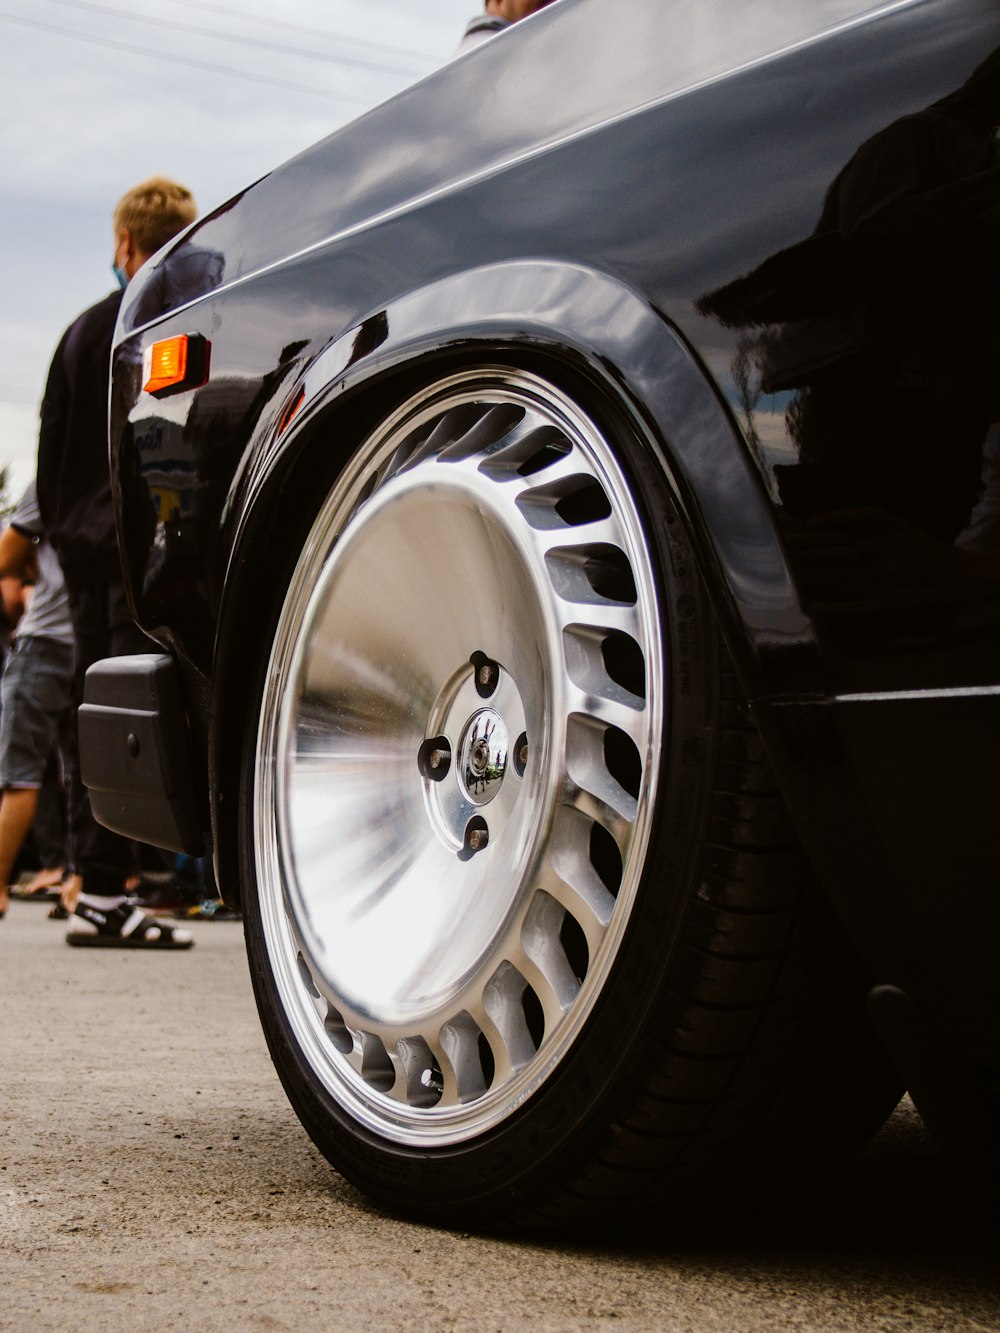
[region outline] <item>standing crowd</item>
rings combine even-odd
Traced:
[[[0,543],[0,576],[32,582],[27,607],[15,627],[0,690],[0,912],[7,909],[12,871],[25,838],[35,821],[46,776],[56,755],[63,755],[68,776],[60,898],[55,914],[69,916],[68,944],[87,946],[174,949],[191,947],[192,934],[145,911],[135,891],[141,884],[137,845],[97,823],[75,759],[75,722],[87,668],[102,657],[157,650],[131,619],[118,554],[107,440],[107,393],[114,331],[123,291],[142,264],[197,217],[192,192],[172,180],[154,176],[121,197],[113,214],[114,271],[119,287],[72,322],[55,349],[42,401],[36,477],[18,503]]]

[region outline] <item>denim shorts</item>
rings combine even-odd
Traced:
[[[41,786],[47,764],[55,745],[62,717],[71,704],[74,668],[74,647],[54,639],[29,635],[15,640],[7,658],[0,687],[0,787],[33,788]]]

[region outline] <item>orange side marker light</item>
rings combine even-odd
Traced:
[[[145,349],[143,357],[143,390],[154,396],[164,396],[204,384],[208,377],[210,343],[200,335],[188,335],[184,334],[155,342]]]

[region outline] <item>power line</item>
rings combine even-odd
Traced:
[[[66,210],[66,204],[65,199],[43,199],[26,195],[13,194],[7,190],[0,188],[0,202],[8,202],[20,207],[32,208],[52,211],[56,211],[65,216]],[[110,215],[108,209],[75,203],[73,207],[74,216],[88,215],[105,217]]]
[[[379,73],[394,74],[406,73],[416,77],[413,71],[403,71],[395,67],[360,58],[281,44],[268,40],[237,33],[226,33],[179,21],[148,16],[87,0],[49,0],[50,3],[73,9],[141,23],[151,26],[195,35],[211,39],[293,56],[325,62],[334,62]]]
[[[416,52],[403,48],[399,48],[331,32],[250,13],[223,5],[206,3],[201,0],[170,0],[175,5],[183,5],[204,12],[211,12],[262,26],[319,38],[323,40],[345,40],[356,46],[386,54],[400,55],[434,62],[438,57],[426,52]]]
[[[59,36],[137,55],[203,70],[209,72],[302,93],[320,96],[344,103],[350,103],[368,108],[372,105],[372,99],[299,84],[265,75],[238,70],[225,66],[120,42],[115,40],[82,33],[16,16],[0,13],[0,22],[12,23]]]

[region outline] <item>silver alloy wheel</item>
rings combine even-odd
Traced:
[[[266,949],[286,1019],[319,1083],[358,1124],[396,1143],[423,1147],[463,1142],[502,1122],[533,1094],[567,1054],[609,978],[632,908],[648,844],[663,723],[664,670],[654,578],[637,509],[608,441],[576,406],[548,383],[526,374],[492,368],[455,376],[411,400],[348,463],[311,530],[279,616],[260,713],[255,766],[254,813],[256,871]]]

